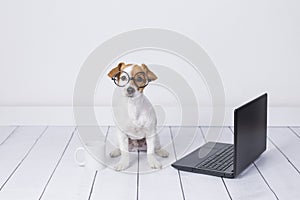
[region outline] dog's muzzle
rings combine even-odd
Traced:
[[[135,89],[134,88],[130,86],[130,87],[127,88],[127,92],[129,96],[133,95],[135,91]]]

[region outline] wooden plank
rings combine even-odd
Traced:
[[[254,165],[255,164],[251,164],[248,168],[243,171],[239,176],[233,179],[229,179],[225,178],[223,179],[230,194],[233,200],[234,199],[241,199],[245,200],[260,199],[276,199],[276,198],[265,182],[262,176],[261,176],[259,172]],[[234,139],[234,137],[233,133],[230,129],[225,127],[221,133],[221,137],[217,140],[220,142],[229,143],[233,143]],[[207,133],[208,128],[203,128],[203,133]]]
[[[204,199],[230,199],[221,178],[217,177],[200,174],[193,173],[180,171],[180,172],[184,194],[186,199],[191,200],[198,200],[199,198]],[[178,159],[186,155],[191,152],[205,143],[201,130],[197,127],[172,127],[172,132],[174,140],[174,144],[176,152]]]
[[[196,127],[171,127],[171,130],[173,138],[174,145],[176,153],[177,159],[179,159],[185,156],[201,146],[205,143],[204,138],[201,131],[199,127],[195,126]]]
[[[288,128],[269,128],[269,135],[268,133],[269,138],[273,144],[277,147],[286,158],[296,170],[300,173],[300,157],[298,153],[299,151],[300,153],[300,138]]]
[[[77,130],[71,141],[62,159],[48,185],[41,199],[50,199],[48,200],[57,199],[71,199],[75,200],[88,199],[89,194],[91,189],[91,185],[95,176],[95,172],[91,172],[90,170],[87,170],[83,167],[79,167],[74,160],[74,153],[76,149],[82,145],[80,140],[78,136]],[[106,132],[108,127],[102,128]]]
[[[91,194],[91,199],[108,199],[112,200],[127,199],[135,199],[137,194],[137,185],[138,163],[138,157],[137,153],[130,153],[130,167],[124,171],[118,172],[114,170],[114,166],[119,161],[120,157],[114,158],[110,158],[109,154],[117,145],[115,134],[115,127],[111,127],[108,132],[106,150],[106,160],[107,168],[104,169],[97,172],[97,175],[93,186],[93,190]]]
[[[12,126],[0,126],[0,145],[2,145],[14,132],[17,128],[18,127]]]
[[[19,127],[9,139],[4,143],[0,147],[0,156],[1,160],[0,171],[0,189],[1,191],[6,182],[14,173],[21,165],[23,161],[27,156],[46,128],[47,127]]]
[[[262,174],[279,199],[300,199],[300,190],[299,192],[300,179],[299,174],[288,161],[284,155],[270,142],[269,142],[267,147],[267,151],[261,155],[259,159],[255,162],[259,170]],[[275,128],[269,128],[268,135],[274,135],[278,134]],[[289,130],[281,129],[283,135],[285,133]],[[286,145],[290,145],[291,141],[287,141]]]
[[[74,130],[74,127],[49,127],[44,134],[36,144],[31,152],[23,162],[21,166],[14,174],[6,184],[0,193],[0,199],[38,199],[40,196],[52,173],[61,157],[66,145],[70,138]],[[30,132],[27,136],[29,137]]]
[[[156,156],[157,160],[162,163],[163,169],[159,170],[160,169],[151,169],[147,161],[147,153],[140,153],[139,156],[139,199],[148,200],[160,198],[158,199],[182,199],[182,194],[178,172],[178,171],[170,167],[170,164],[176,160],[170,129],[167,127],[163,127],[158,133],[162,147],[169,152],[169,158],[163,158]]]

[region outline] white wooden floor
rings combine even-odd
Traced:
[[[198,147],[206,141],[205,135],[208,127],[163,127],[160,132],[161,142],[170,153],[170,157],[166,159],[159,159],[166,167],[158,171],[151,170],[147,164],[145,153],[132,153],[131,158],[131,165],[129,170],[135,173],[119,173],[109,168],[96,172],[92,172],[76,165],[73,156],[75,149],[81,145],[77,135],[75,127],[0,127],[0,199],[7,200],[43,199],[82,200],[86,199],[125,200],[139,199],[144,200],[184,199],[188,200],[209,199],[279,199],[296,200],[300,199],[300,127],[273,127],[268,129],[268,144],[267,151],[241,174],[235,179],[229,179],[177,171],[168,165]],[[233,143],[233,128],[225,127],[221,136],[218,141]],[[107,130],[108,138],[113,140],[114,127],[102,127]],[[193,141],[186,152],[182,155],[189,141]],[[110,160],[112,164],[117,162],[118,158]]]

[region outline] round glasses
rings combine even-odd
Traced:
[[[144,72],[140,72],[136,73],[133,77],[130,77],[128,73],[124,71],[120,71],[116,73],[112,79],[117,86],[122,87],[126,86],[132,79],[134,83],[138,88],[143,88],[148,85],[149,81]]]

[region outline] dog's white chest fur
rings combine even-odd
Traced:
[[[117,122],[122,131],[126,134],[132,139],[141,139],[146,137],[147,133],[152,131],[152,129],[155,129],[157,121],[154,109],[147,97],[143,95],[141,95],[136,98],[132,99],[130,99],[126,98],[119,102],[117,115],[121,118],[117,120]]]

